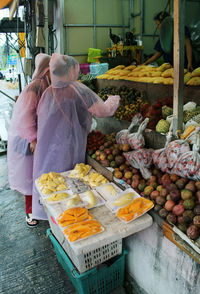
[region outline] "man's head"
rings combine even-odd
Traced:
[[[156,23],[158,28],[160,29],[160,26],[162,22],[165,18],[170,16],[170,14],[166,12],[165,12],[162,11],[158,13],[154,18],[154,19]]]

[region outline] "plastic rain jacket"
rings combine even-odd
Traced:
[[[53,54],[50,63],[51,86],[44,92],[39,104],[37,112],[38,118],[38,129],[37,144],[34,155],[33,179],[36,179],[44,173],[53,172],[62,172],[73,169],[77,163],[85,162],[85,157],[87,140],[87,136],[90,130],[92,118],[92,114],[99,117],[103,117],[112,116],[118,107],[120,98],[119,96],[109,97],[105,103],[101,98],[84,85],[77,81],[79,73],[79,65],[73,57],[57,54]],[[35,219],[46,219],[46,215],[43,208],[39,200],[39,194],[34,184],[33,186],[33,201],[32,214]]]
[[[50,56],[43,54],[36,55],[35,64],[36,67],[32,77],[32,82],[23,89],[15,105],[8,133],[8,150],[7,154],[8,168],[8,175],[10,188],[18,191],[25,195],[32,195],[33,156],[29,147],[30,143],[37,138],[37,122],[36,109],[43,92],[50,85],[49,76],[49,66]]]

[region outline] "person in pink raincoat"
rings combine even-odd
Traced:
[[[32,77],[32,82],[23,89],[15,105],[8,133],[8,150],[7,154],[8,168],[8,177],[11,190],[16,190],[25,195],[25,199],[26,221],[29,226],[33,226],[37,225],[38,221],[31,218],[32,210],[32,197],[33,175],[33,154],[37,140],[37,122],[36,109],[43,92],[50,84],[49,64],[50,56],[45,54],[37,54],[35,61],[35,70]]]
[[[77,163],[85,162],[86,147],[87,141],[87,136],[91,127],[92,115],[99,117],[107,117],[113,115],[119,105],[120,97],[116,96],[109,97],[105,102],[96,94],[86,86],[77,81],[79,73],[79,64],[73,57],[57,54],[53,54],[50,63],[51,86],[44,92],[38,106],[37,112],[38,118],[38,126],[37,143],[34,155],[33,180],[35,180],[44,173],[55,172],[62,172],[73,169]],[[47,220],[44,209],[39,200],[40,196],[34,184],[33,187],[33,218]]]

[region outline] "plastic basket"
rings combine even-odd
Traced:
[[[90,64],[88,63],[84,63],[86,64],[80,64],[80,70],[82,74],[86,74],[90,73]]]
[[[91,64],[90,67],[90,75],[94,78],[99,75],[101,75],[108,71],[108,63],[99,63],[101,64],[95,63],[97,64]]]
[[[64,237],[63,233],[59,228],[59,227],[55,222],[55,221],[51,216],[47,210],[47,214],[50,226],[52,231],[54,235],[60,243],[69,257],[80,273],[83,273],[108,260],[117,255],[120,255],[122,252],[122,239],[120,239],[94,249],[87,253],[81,253],[77,255],[75,253],[73,249],[70,245],[66,238]]]
[[[77,271],[67,255],[59,243],[51,232],[51,229],[47,229],[47,234],[51,241],[55,250],[57,258],[60,263],[79,294],[107,294],[111,291],[118,287],[123,285],[124,281],[125,256],[128,253],[127,250],[123,250],[122,254],[113,258],[106,263],[92,269],[84,273],[80,274]]]
[[[88,51],[88,57],[87,62],[91,63],[92,62],[96,62],[96,59],[93,57],[97,57],[101,56],[102,52],[102,50],[100,49],[93,48],[89,48]]]

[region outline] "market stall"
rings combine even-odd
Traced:
[[[122,286],[124,279],[124,261],[125,252],[122,245],[124,238],[147,228],[152,225],[152,217],[146,213],[153,205],[152,201],[142,198],[131,188],[127,189],[121,188],[96,171],[92,166],[81,163],[76,165],[74,170],[61,173],[55,173],[43,174],[36,181],[36,186],[41,196],[41,200],[47,214],[51,229],[48,234],[54,246],[58,258],[75,287],[81,293],[92,293],[92,290],[103,289],[111,290],[118,286]],[[132,205],[132,212],[135,208],[135,214],[131,215],[129,220],[121,219],[117,212],[128,204]],[[109,271],[113,272],[113,268],[118,271],[118,277],[114,279],[113,273],[108,277]],[[105,262],[111,262],[107,269],[97,268],[99,266],[106,267]],[[137,208],[138,202],[142,201],[140,204],[140,214]],[[97,285],[92,284],[95,278]],[[117,259],[119,264],[115,264]],[[115,256],[115,263],[113,259]]]

